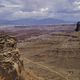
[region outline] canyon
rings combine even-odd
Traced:
[[[0,39],[0,76],[1,80],[80,80],[80,43],[80,25],[79,27],[80,22],[76,23],[78,24],[61,24],[55,25],[31,26],[16,26],[8,27],[0,28],[1,32]],[[14,36],[16,37],[11,37]],[[11,36],[8,36],[9,35]]]

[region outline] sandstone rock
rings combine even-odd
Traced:
[[[5,35],[6,36],[1,35],[0,38],[0,80],[25,80],[22,74],[22,73],[24,69],[23,65],[23,61],[20,57],[19,50],[18,50],[16,45],[16,41],[14,37],[12,37]]]
[[[80,31],[80,20],[78,23],[77,21],[77,26],[76,31]]]
[[[15,37],[9,36],[5,34],[0,34],[0,80],[41,80],[39,78],[32,73],[28,71],[26,71],[24,67],[22,57],[21,59],[20,53],[17,47],[17,42]]]

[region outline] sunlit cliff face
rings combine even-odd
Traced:
[[[23,62],[21,58],[20,59],[20,54],[18,48],[17,50],[16,41],[15,37],[11,37],[6,35],[1,35],[0,33],[0,80],[24,80],[23,76],[22,75],[23,66]]]

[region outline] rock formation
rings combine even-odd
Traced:
[[[19,51],[16,45],[16,41],[15,37],[11,37],[7,35],[1,35],[0,33],[0,80],[24,80],[23,75],[22,77],[22,73],[24,69],[23,65],[23,61],[20,57]]]
[[[77,26],[76,31],[80,31],[80,20],[78,23],[77,21]]]

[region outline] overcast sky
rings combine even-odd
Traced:
[[[32,19],[40,19],[49,18],[60,19],[70,21],[79,21],[80,19],[80,0],[0,0],[0,20],[14,20],[23,19],[27,19],[31,18]]]

